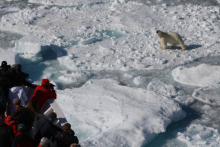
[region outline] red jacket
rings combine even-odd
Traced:
[[[12,128],[14,132],[14,134],[17,134],[17,128],[18,124],[17,123],[14,119],[13,120],[9,114],[5,119],[5,124],[6,124],[11,127],[12,127]]]
[[[56,99],[56,94],[55,90],[51,90],[50,85],[50,83],[48,79],[42,79],[42,81],[41,86],[37,86],[30,100],[28,101],[31,102],[34,100],[37,100],[38,102],[38,107],[40,111],[41,109],[47,100],[51,98],[54,99]]]

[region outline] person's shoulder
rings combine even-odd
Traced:
[[[61,139],[62,132],[61,134],[60,132],[56,134],[55,137],[55,138],[60,139]]]

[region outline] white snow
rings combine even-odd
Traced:
[[[14,52],[22,53],[31,54],[36,54],[40,52],[41,50],[41,44],[39,38],[36,36],[25,36],[15,42]]]
[[[135,85],[140,85],[147,82],[145,81],[148,80],[144,77],[139,76],[135,77],[133,81]]]
[[[220,81],[220,66],[214,66],[206,64],[202,64],[195,67],[187,68],[183,67],[179,67],[175,68],[172,72],[173,78],[177,81],[182,83],[191,85],[196,86],[200,86],[200,87],[212,85],[218,84]]]
[[[2,14],[0,26],[1,31],[24,34],[22,39],[16,41],[14,49],[6,50],[0,49],[0,61],[6,60],[9,64],[20,63],[20,58],[28,73],[32,75],[37,79],[48,78],[56,84],[60,82],[68,84],[86,82],[82,87],[62,90],[57,90],[58,97],[57,101],[79,138],[81,146],[128,146],[137,147],[147,143],[160,133],[166,131],[166,127],[174,121],[184,118],[185,114],[180,106],[194,103],[194,98],[206,103],[201,109],[207,114],[199,123],[211,123],[213,119],[218,117],[218,110],[213,107],[219,105],[218,95],[219,87],[215,85],[220,82],[219,66],[204,64],[195,67],[185,68],[185,64],[193,62],[198,58],[220,56],[220,22],[219,7],[187,4],[175,6],[169,6],[165,4],[151,5],[146,5],[136,1],[114,0],[27,0],[41,5],[30,8],[0,7],[7,13]],[[184,131],[178,131],[178,138],[190,146],[219,146],[219,134],[216,129],[198,124],[192,124]],[[132,71],[143,71],[175,68],[172,73],[175,80],[188,86],[190,85],[202,87],[195,90],[192,96],[175,89],[174,85],[168,84],[157,79],[152,80],[140,75],[132,74]],[[188,49],[183,52],[178,49],[173,50],[160,50],[160,43],[155,33],[158,29],[164,31],[171,31],[178,32],[182,37]],[[90,81],[92,69],[98,72],[120,71],[124,79],[133,84],[136,88],[121,85],[116,81],[104,78]],[[44,59],[42,50],[43,48],[56,56],[51,59]]]
[[[58,79],[66,83],[76,83],[84,81],[87,81],[91,75],[89,72],[78,71],[74,72],[66,71],[61,71],[61,74]]]
[[[216,147],[220,145],[220,136],[218,130],[210,127],[208,127],[201,125],[195,124],[193,124],[186,128],[187,129],[183,132],[181,131],[176,131],[178,132],[174,134],[176,134],[178,139],[186,143],[187,146],[192,147]]]
[[[214,85],[212,86],[199,88],[194,90],[193,97],[201,101],[210,105],[216,106],[220,106],[220,101],[219,97],[220,93],[220,85]]]
[[[74,7],[70,7],[42,6],[31,9],[27,8],[14,13],[10,13],[2,16],[0,27],[3,30],[7,30],[17,32],[26,35],[31,35],[38,36],[43,45],[56,45],[60,47],[64,47],[68,54],[74,54],[76,58],[68,58],[68,56],[63,56],[59,58],[59,62],[71,69],[78,70],[119,70],[142,69],[154,69],[170,67],[192,62],[197,58],[206,57],[212,55],[219,55],[219,50],[218,46],[220,42],[218,14],[219,8],[214,6],[204,7],[197,5],[180,5],[176,7],[170,6],[169,8],[165,5],[161,5],[160,9],[154,12],[156,6],[150,6],[135,2],[129,2],[117,1],[114,7],[117,11],[111,11],[112,3],[106,2],[97,5],[96,2],[88,6],[85,4],[78,8]],[[168,50],[164,51],[159,49],[159,42],[154,32],[158,29],[165,31],[176,31],[184,37],[184,40],[189,50],[184,52],[177,50]],[[53,0],[49,1],[43,1],[47,3],[49,2],[67,4],[75,3],[76,2],[57,1]],[[69,63],[76,64],[70,68]]]
[[[2,62],[3,61],[7,61],[7,64],[10,65],[16,64],[20,64],[20,56],[16,53],[2,49],[0,47],[0,61]]]
[[[182,94],[180,90],[180,92],[177,92],[173,85],[168,85],[157,79],[155,79],[147,85],[147,89],[151,91],[155,91],[153,92],[160,94],[164,96],[171,97],[177,102],[182,105],[188,106],[189,105],[193,103],[195,99],[190,96]]]
[[[90,5],[88,4],[98,3],[103,1],[104,2],[109,0],[79,0],[81,1],[75,0],[27,0],[32,3],[36,3],[48,5],[53,5],[68,6],[72,6],[84,4]]]
[[[57,101],[64,113],[68,121],[72,122],[75,130],[78,135],[82,132],[89,130],[87,137],[80,138],[82,146],[104,146],[108,144],[108,146],[140,146],[144,143],[147,143],[153,139],[156,135],[165,131],[167,126],[173,121],[177,121],[185,117],[185,113],[175,101],[173,101],[171,97],[161,95],[153,91],[137,88],[133,88],[122,86],[116,81],[108,79],[104,79],[102,80],[92,80],[87,82],[83,87],[79,88],[61,90],[57,91],[58,98]],[[80,127],[81,131],[78,131]]]

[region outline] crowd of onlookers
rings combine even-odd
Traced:
[[[42,79],[41,85],[37,85],[33,84],[27,79],[29,76],[28,74],[21,71],[21,65],[19,64],[11,65],[13,66],[8,65],[6,61],[2,61],[0,68],[0,147],[76,147],[80,146],[78,139],[75,135],[75,132],[71,129],[71,125],[69,123],[65,123],[61,128],[57,124],[58,120],[56,112],[51,112],[47,117],[41,111],[45,104],[48,99],[56,99],[56,93],[54,89],[54,85],[50,83],[48,79]],[[29,99],[23,87],[25,86],[33,89],[33,93]]]

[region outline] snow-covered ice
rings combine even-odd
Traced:
[[[61,91],[57,91],[59,99],[57,101],[64,113],[68,121],[74,122],[74,129],[76,130],[81,129],[89,134],[87,138],[82,137],[81,145],[86,146],[140,146],[147,143],[153,139],[156,135],[165,131],[167,126],[172,122],[175,122],[185,117],[185,113],[175,101],[170,97],[162,95],[153,91],[137,88],[133,88],[122,86],[116,81],[108,79],[103,80],[93,80],[89,81],[84,85],[81,88],[67,89]],[[76,133],[81,133],[77,131]]]
[[[202,64],[196,67],[187,68],[183,67],[179,67],[175,68],[172,72],[172,74],[175,80],[182,83],[191,85],[203,87],[206,86],[215,85],[219,83],[220,81],[220,66],[216,66],[204,64]]]
[[[31,35],[38,36],[43,45],[56,45],[60,47],[64,47],[69,55],[73,54],[78,58],[69,59],[67,55],[60,57],[59,62],[64,65],[69,66],[71,62],[77,65],[69,68],[76,70],[85,69],[97,70],[107,69],[122,70],[139,69],[164,68],[192,62],[199,58],[211,55],[219,55],[219,51],[218,46],[220,37],[219,34],[218,7],[212,6],[203,7],[199,5],[180,5],[176,7],[163,5],[157,10],[154,9],[158,6],[150,6],[135,2],[120,2],[113,6],[118,11],[113,11],[110,9],[113,4],[109,3],[96,4],[84,7],[80,6],[78,9],[74,7],[40,6],[32,9],[26,8],[14,13],[10,13],[2,16],[0,27],[3,30],[13,31],[25,35]],[[183,36],[188,49],[188,51],[184,52],[170,50],[164,51],[159,49],[159,42],[155,34],[156,29],[167,31],[171,30],[176,31]]]
[[[220,23],[219,6],[214,4],[218,3],[210,0],[210,5],[202,5],[205,1],[178,1],[160,0],[156,1],[104,0],[28,0],[29,3],[15,0],[8,0],[7,5],[0,1],[0,13],[1,19],[0,28],[4,33],[19,34],[18,37],[6,39],[8,45],[2,45],[1,41],[0,60],[5,60],[10,64],[21,63],[24,71],[29,73],[36,83],[40,83],[42,78],[48,78],[56,85],[58,97],[57,101],[68,120],[72,125],[83,146],[127,146],[138,147],[146,144],[159,134],[166,131],[167,126],[174,121],[178,121],[184,118],[185,114],[181,107],[185,109],[195,102],[195,98],[205,103],[200,107],[203,114],[200,120],[193,122],[184,129],[177,131],[177,139],[182,141],[188,146],[218,146],[219,138],[217,118],[218,114],[219,74],[219,62],[215,65],[203,64],[187,68],[186,64],[190,64],[202,58],[210,58],[220,55]],[[182,36],[188,50],[182,52],[179,48],[172,50],[159,50],[160,44],[155,33],[157,29],[164,31],[172,31],[177,32]],[[168,74],[162,69],[171,70],[171,74],[163,77],[172,79],[176,81],[166,83],[153,74],[147,75],[142,73],[149,71],[153,72],[157,70],[163,74]],[[182,84],[186,87],[191,89],[192,93],[179,89],[178,84]],[[121,72],[121,76],[109,74],[115,71]],[[0,38],[5,38],[6,34],[1,34]],[[123,79],[122,83],[118,82]]]
[[[193,124],[188,127],[187,127],[185,131],[177,131],[177,133],[176,134],[178,139],[184,142],[190,147],[216,147],[220,145],[220,137],[219,133],[217,129],[214,129],[210,127],[203,126],[201,125]]]
[[[20,64],[20,56],[16,53],[2,49],[0,49],[0,61],[2,62],[3,61],[7,61],[8,65],[19,64]]]
[[[194,98],[188,95],[184,95],[180,92],[177,92],[173,85],[168,85],[159,80],[156,79],[154,80],[147,85],[147,89],[151,91],[155,91],[154,92],[168,97],[172,97],[173,99],[174,100],[180,104],[181,105],[185,105],[187,106],[193,103],[194,102]]]
[[[41,46],[42,46],[39,39],[37,38],[39,37],[33,36],[25,36],[23,37],[17,41],[15,43],[14,52],[22,53],[31,54],[36,54],[40,52],[41,50]]]
[[[220,101],[219,97],[220,93],[220,85],[218,85],[220,84],[206,87],[199,88],[194,90],[193,97],[197,99],[210,105],[219,106],[220,106]]]

